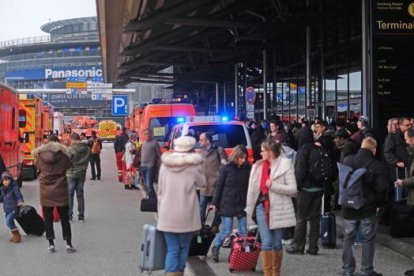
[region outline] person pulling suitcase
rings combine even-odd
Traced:
[[[21,240],[21,236],[19,231],[15,224],[15,219],[18,213],[18,208],[24,206],[24,200],[18,185],[9,171],[4,171],[1,176],[1,181],[3,185],[0,190],[0,196],[3,201],[3,206],[5,214],[7,227],[11,230],[12,237],[9,241],[13,243],[19,243]]]

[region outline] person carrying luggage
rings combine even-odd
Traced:
[[[356,155],[349,156],[344,159],[343,164],[355,170],[362,168],[366,169],[363,179],[361,183],[363,192],[363,205],[357,209],[350,206],[342,206],[342,215],[344,219],[344,232],[343,253],[342,257],[343,263],[343,276],[352,276],[356,267],[352,247],[355,240],[356,230],[360,225],[363,239],[362,251],[363,250],[361,266],[362,275],[379,276],[383,274],[375,272],[373,264],[375,249],[375,240],[377,225],[377,217],[376,215],[377,209],[385,199],[388,184],[381,163],[375,157],[377,147],[377,143],[375,139],[371,137],[367,137],[362,140],[361,148]]]
[[[43,209],[45,222],[46,238],[49,242],[48,252],[55,253],[55,247],[54,242],[55,236],[53,228],[53,211],[54,207],[57,207],[61,222],[63,239],[66,241],[66,253],[72,253],[77,251],[72,245],[71,238],[72,238],[71,227],[69,220],[68,184],[66,175],[67,171],[72,165],[70,158],[71,156],[67,146],[60,144],[56,135],[53,134],[49,136],[49,142],[33,150],[32,153],[36,158],[35,165],[40,171],[39,183],[40,185],[40,202]]]
[[[215,240],[212,249],[212,257],[215,262],[219,262],[219,250],[224,240],[231,232],[233,228],[233,219],[235,216],[238,220],[238,224],[239,234],[243,236],[247,234],[247,224],[245,211],[250,169],[250,165],[246,162],[247,156],[247,149],[242,145],[238,145],[233,150],[229,158],[229,163],[226,165],[220,168],[219,177],[214,196],[210,207],[214,212],[217,209],[222,221],[220,231]]]
[[[199,203],[196,190],[202,188],[206,188],[206,181],[202,166],[203,162],[203,158],[200,154],[193,152],[196,142],[195,138],[188,136],[183,136],[174,140],[174,151],[164,153],[161,158],[162,162],[160,169],[158,180],[158,218],[157,229],[164,234],[167,247],[165,266],[166,275],[184,275],[184,271],[189,254],[190,244],[195,231],[200,230],[201,226]]]
[[[15,219],[18,213],[18,208],[24,207],[24,201],[18,185],[9,171],[4,171],[1,175],[1,184],[3,185],[0,189],[0,196],[3,201],[3,207],[5,214],[7,227],[11,230],[12,237],[9,241],[13,243],[19,243],[21,240],[21,236],[19,231],[15,224]]]
[[[262,142],[261,149],[261,154],[263,159],[256,162],[253,166],[250,174],[246,208],[248,223],[252,224],[256,219],[262,243],[262,256],[264,276],[279,276],[281,268],[283,251],[282,240],[283,228],[295,226],[296,221],[293,203],[291,198],[297,194],[297,186],[292,162],[288,159],[281,157],[281,144],[270,141]]]

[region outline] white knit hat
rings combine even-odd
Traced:
[[[174,151],[177,152],[187,152],[191,151],[194,147],[196,143],[196,139],[194,137],[188,136],[183,136],[174,140]]]

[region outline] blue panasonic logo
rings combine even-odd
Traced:
[[[45,79],[52,79],[65,78],[90,77],[92,78],[97,77],[102,77],[103,73],[103,69],[97,68],[93,67],[89,69],[76,69],[70,70],[54,69],[46,68],[45,71]]]

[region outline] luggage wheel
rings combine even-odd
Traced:
[[[232,273],[234,270],[231,268],[229,268],[229,272]]]

